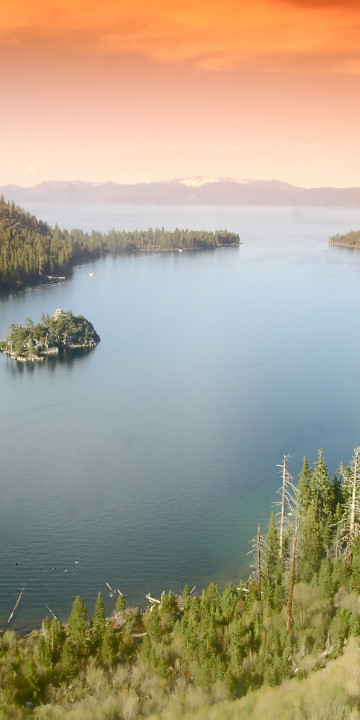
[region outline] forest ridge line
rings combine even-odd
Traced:
[[[238,246],[240,242],[239,234],[223,230],[214,231],[179,229],[168,231],[162,228],[128,231],[118,231],[114,229],[107,233],[96,231],[88,233],[80,229],[69,231],[60,229],[57,225],[53,228],[16,205],[14,201],[6,201],[2,195],[0,201],[0,289],[8,289],[24,285],[34,284],[68,274],[76,264],[96,259],[107,254],[168,251],[195,251],[212,250],[218,247]]]

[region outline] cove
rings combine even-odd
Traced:
[[[360,438],[359,397],[357,378],[360,253],[344,248],[328,248],[329,235],[357,228],[357,211],[348,209],[234,208],[44,208],[35,214],[60,226],[101,229],[157,226],[226,229],[239,233],[243,245],[211,252],[113,256],[76,268],[69,280],[0,297],[0,334],[11,324],[66,308],[91,319],[102,340],[90,355],[48,357],[43,363],[18,365],[5,356],[0,356],[1,417],[1,489],[0,524],[1,546],[0,627],[4,627],[23,584],[27,586],[11,625],[20,631],[40,623],[48,604],[60,619],[67,619],[77,593],[92,610],[98,590],[103,591],[109,613],[114,605],[106,590],[106,582],[125,593],[128,604],[145,606],[145,594],[196,585],[200,588],[212,580],[221,584],[247,576],[251,562],[248,552],[259,521],[265,530],[280,481],[277,465],[285,452],[291,455],[289,463],[295,476],[301,469],[303,454],[313,463],[321,446],[330,472],[351,458]]]

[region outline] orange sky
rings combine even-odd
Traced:
[[[359,111],[360,107],[360,11],[356,0],[216,0],[96,0],[0,0],[1,122],[0,185],[11,183],[30,185],[49,179],[134,182],[195,176],[276,179],[306,186],[331,185],[341,186],[360,185]]]

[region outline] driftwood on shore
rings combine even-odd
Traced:
[[[152,597],[149,592],[145,595],[145,597],[152,605],[157,604],[161,605],[160,604],[161,602],[162,601]]]
[[[50,613],[53,617],[54,618],[57,620],[58,620],[57,616],[55,614],[47,604],[45,604],[45,606]]]
[[[25,589],[26,584],[25,582],[20,592],[16,602],[10,615],[7,622],[9,624],[11,621],[18,606],[20,602]]]

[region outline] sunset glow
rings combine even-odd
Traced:
[[[0,158],[0,184],[32,185],[48,179],[135,182],[194,176],[217,176],[275,178],[305,186],[330,185],[343,186],[360,185],[358,135],[360,55],[359,42],[360,10],[356,1],[258,0],[251,2],[183,0],[136,0],[130,4],[111,0],[93,3],[83,0],[32,0],[4,0],[0,8],[0,53],[2,72],[2,150]]]

